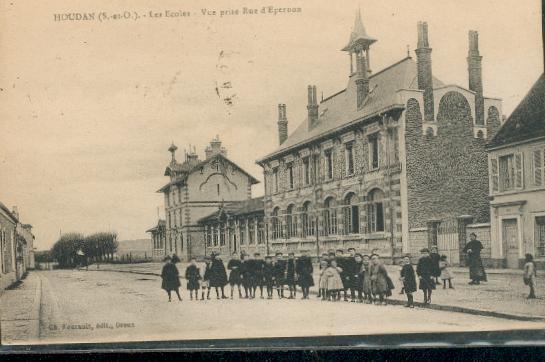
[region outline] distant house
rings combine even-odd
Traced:
[[[152,248],[151,244],[150,239],[138,239],[134,240],[124,240],[118,242],[118,247],[117,251],[115,255],[117,259],[125,259],[130,258],[133,260],[137,260],[150,259],[152,256]]]
[[[17,280],[16,275],[16,229],[18,222],[17,218],[4,204],[0,202],[0,292],[4,289],[9,286]]]
[[[155,259],[160,259],[164,258],[167,254],[166,229],[166,224],[165,220],[159,219],[157,225],[147,230],[146,233],[150,233],[151,237],[152,257]],[[172,246],[170,245],[168,249],[171,250]]]
[[[488,145],[490,203],[491,207],[491,220],[492,258],[502,265],[515,269],[520,266],[525,253],[532,253],[541,262],[545,262],[545,74],[541,76]]]

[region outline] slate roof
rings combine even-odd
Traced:
[[[525,97],[519,104],[512,113],[488,145],[488,148],[494,148],[507,145],[518,142],[537,138],[545,136],[545,72],[538,79]]]
[[[417,64],[411,57],[407,57],[374,74],[369,77],[369,88],[370,92],[362,108],[357,109],[355,85],[351,80],[347,88],[323,100],[319,105],[319,121],[310,131],[307,118],[297,127],[279,147],[276,151],[258,160],[258,164],[277,155],[290,148],[301,145],[327,135],[331,132],[360,121],[378,113],[395,108],[404,108],[405,104],[400,104],[396,92],[401,89],[418,89],[417,78]],[[442,82],[434,77],[433,82],[434,88],[444,86]]]
[[[214,221],[218,219],[220,215],[225,214],[231,217],[244,215],[261,212],[264,212],[264,197],[259,197],[240,201],[228,202],[221,206],[220,209],[209,215],[203,218],[199,219],[198,223],[205,223],[209,221]]]
[[[157,192],[161,193],[167,190],[173,185],[183,184],[187,180],[188,176],[201,167],[219,158],[224,160],[231,164],[232,167],[236,167],[238,170],[246,175],[250,178],[252,184],[256,184],[260,182],[259,181],[241,168],[222,154],[219,153],[205,160],[192,164],[187,161],[181,164],[177,164],[169,166],[170,169],[173,169],[181,172],[181,176],[173,180],[160,188]]]

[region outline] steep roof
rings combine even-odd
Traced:
[[[0,203],[0,210],[1,208],[14,223],[18,223],[19,221],[17,217],[1,202]]]
[[[349,51],[355,49],[359,45],[366,47],[377,41],[368,35],[363,24],[361,16],[361,11],[358,10],[356,13],[355,22],[351,32],[348,44],[341,50],[345,51]]]
[[[162,219],[159,219],[157,225],[147,230],[146,229],[146,233],[151,232],[153,232],[162,227],[165,227],[166,225],[166,221]]]
[[[173,180],[162,187],[157,191],[161,193],[167,190],[173,185],[183,184],[187,179],[189,175],[198,170],[203,166],[217,159],[223,159],[231,165],[250,178],[252,184],[256,184],[260,182],[259,181],[232,161],[222,154],[219,153],[205,160],[196,163],[192,165],[189,163],[185,162],[182,164],[177,164],[179,168],[182,172],[181,176]]]
[[[347,88],[323,100],[319,106],[319,117],[317,125],[309,130],[307,117],[274,152],[260,159],[258,163],[277,155],[290,148],[302,145],[308,142],[327,135],[331,132],[360,121],[379,112],[385,111],[394,108],[401,108],[405,105],[400,104],[396,92],[401,89],[418,89],[416,63],[411,57],[407,57],[374,74],[369,77],[369,94],[361,108],[357,108],[355,85],[350,81]],[[439,87],[444,84],[434,77],[433,81],[434,87]]]
[[[545,136],[545,72],[538,79],[523,100],[519,104],[512,113],[488,145],[489,148],[492,148]]]
[[[240,201],[228,202],[221,206],[220,205],[220,209],[209,215],[198,220],[199,223],[204,223],[215,220],[219,219],[221,215],[226,215],[231,217],[240,216],[248,214],[260,212],[264,212],[264,197],[259,197]]]

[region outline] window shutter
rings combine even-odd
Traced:
[[[533,153],[533,160],[534,180],[534,185],[537,186],[541,186],[543,182],[543,150],[539,149],[540,150],[534,150]]]
[[[491,183],[492,191],[494,192],[498,192],[499,190],[499,174],[498,159],[496,158],[491,158],[491,168],[490,172],[491,178]]]
[[[524,177],[523,170],[523,156],[521,152],[517,152],[514,156],[515,178],[515,188],[517,189],[521,189],[524,187],[523,178]]]

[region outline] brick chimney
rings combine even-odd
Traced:
[[[475,99],[476,125],[484,125],[484,100],[483,93],[482,70],[482,56],[480,56],[478,42],[478,32],[470,30],[468,35],[469,39],[469,45],[467,61],[468,63],[469,89],[476,93]]]
[[[313,86],[309,85],[308,88],[308,103],[307,107],[308,113],[308,128],[309,130],[313,128],[316,124],[318,120],[318,108],[316,92],[316,86]]]
[[[278,104],[278,121],[277,123],[278,127],[278,131],[279,143],[280,145],[287,139],[288,135],[288,123],[286,113],[286,105],[284,104]]]
[[[17,206],[13,206],[12,209],[12,213],[15,217],[15,218],[19,219],[19,213],[18,208]]]
[[[415,50],[417,57],[417,68],[418,88],[424,91],[423,100],[424,98],[424,117],[425,121],[434,121],[434,109],[433,86],[431,55],[432,50],[429,46],[428,37],[428,23],[419,21],[417,26],[418,32],[418,38],[417,49]]]
[[[367,67],[367,61],[363,54],[356,54],[356,77],[355,81],[357,89],[357,105],[358,109],[361,108],[365,99],[369,93],[369,81]]]
[[[215,135],[217,136],[212,140],[211,139],[210,145],[206,147],[205,151],[205,155],[206,159],[208,159],[213,156],[217,154],[222,154],[223,156],[227,156],[227,151],[225,147],[221,147],[222,143],[219,138],[219,135]]]

